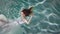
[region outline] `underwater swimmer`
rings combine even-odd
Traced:
[[[23,9],[21,12],[21,20],[23,20],[17,23],[23,23],[29,24],[32,18],[33,14],[32,9],[33,7],[28,8],[30,9]],[[31,17],[27,20],[26,17],[29,16]],[[24,22],[22,22],[22,21],[23,21]]]

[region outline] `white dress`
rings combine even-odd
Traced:
[[[0,34],[16,34],[14,33],[18,34],[17,33],[21,34],[23,29],[19,26],[24,23],[26,22],[23,22],[21,18],[15,19],[17,20],[7,19],[4,15],[0,15],[0,31],[1,29]],[[1,22],[1,20],[2,20],[2,21]],[[6,23],[7,22],[9,23]]]
[[[17,19],[14,21],[14,23],[19,24],[24,24],[25,23],[21,18],[21,17]],[[29,18],[30,17],[26,17],[27,21]]]
[[[22,24],[26,22],[22,22],[24,21],[20,18],[19,18],[13,22],[16,24]]]

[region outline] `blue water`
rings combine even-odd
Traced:
[[[31,20],[31,23],[28,25],[27,24],[18,25],[18,26],[16,26],[14,25],[14,27],[10,27],[10,28],[12,28],[12,30],[10,30],[8,29],[7,32],[2,32],[4,28],[2,28],[2,26],[0,26],[0,34],[60,34],[60,0],[0,0],[0,14],[2,14],[5,15],[8,19],[15,19],[20,17],[20,13],[22,9],[31,7],[32,5],[34,7],[32,11],[33,11],[34,14],[33,19]],[[9,28],[9,27],[8,27]],[[9,30],[9,31],[8,31]]]

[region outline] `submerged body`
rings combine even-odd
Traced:
[[[31,9],[28,9],[21,12],[21,18],[19,18],[15,20],[9,20],[9,19],[6,19],[6,17],[4,15],[0,15],[0,29],[1,29],[0,33],[3,34],[3,33],[5,34],[6,33],[6,34],[9,34],[10,33],[13,34],[14,32],[17,32],[17,30],[20,30],[19,33],[21,31],[19,25],[24,24],[24,23],[29,24],[32,18],[32,15],[31,12],[29,12],[29,11],[31,11]],[[30,18],[28,20],[26,19],[27,16],[30,16]],[[1,24],[3,24],[1,25]],[[7,32],[9,32],[7,33]],[[28,11],[28,12],[27,11]]]

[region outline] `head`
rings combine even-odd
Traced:
[[[22,12],[23,12],[25,16],[29,16],[32,12],[32,8],[34,7],[32,7],[28,9],[23,9]]]

